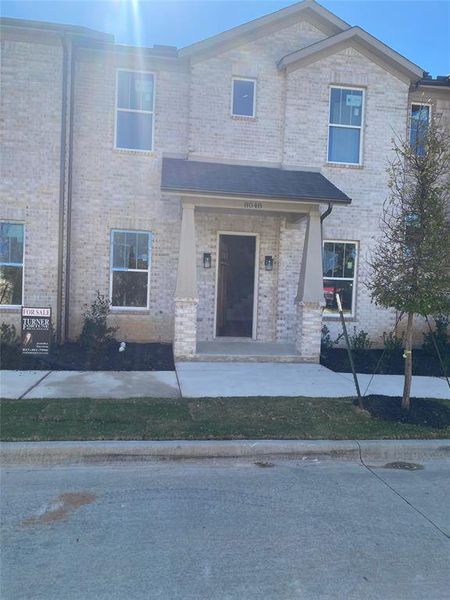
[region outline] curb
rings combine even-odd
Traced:
[[[150,461],[154,459],[248,458],[268,457],[297,458],[314,458],[359,461],[382,460],[388,461],[450,458],[450,439],[440,440],[309,440],[253,440],[231,441],[111,441],[73,442],[2,442],[1,462],[2,466],[26,465],[79,464],[91,464],[133,461]]]

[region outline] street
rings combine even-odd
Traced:
[[[370,600],[446,600],[450,593],[450,461],[438,460],[422,462],[423,469],[411,470],[366,466],[352,462],[276,458],[262,461],[246,459],[155,461],[47,467],[10,467],[3,469],[1,506],[2,542],[1,599],[6,600],[113,600],[155,599],[173,600],[321,599]]]

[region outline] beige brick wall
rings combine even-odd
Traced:
[[[54,316],[56,309],[58,240],[60,139],[61,121],[62,49],[58,41],[49,39],[38,43],[31,37],[13,35],[6,31],[2,33],[1,52],[1,119],[0,138],[1,149],[0,206],[0,220],[17,221],[25,224],[24,303],[30,306],[52,306]],[[0,309],[0,322],[14,323],[20,331],[20,309]]]
[[[77,336],[81,323],[81,316],[87,302],[94,298],[96,289],[105,294],[109,294],[110,278],[110,235],[112,229],[134,229],[151,231],[153,235],[149,310],[129,311],[114,309],[111,321],[120,328],[117,336],[122,339],[138,341],[150,339],[168,341],[173,338],[173,295],[175,289],[181,212],[179,198],[160,195],[162,152],[186,152],[188,73],[181,67],[170,67],[159,61],[135,57],[130,58],[104,53],[83,51],[77,64],[75,105],[74,184],[73,190],[70,325],[71,337]],[[155,72],[155,131],[154,152],[137,152],[114,149],[116,74],[118,67]]]

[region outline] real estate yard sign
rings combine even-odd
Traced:
[[[26,307],[22,307],[21,319],[22,333],[22,353],[29,355],[42,355],[48,354],[50,345],[51,327],[51,308]]]

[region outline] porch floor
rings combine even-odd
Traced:
[[[196,354],[193,360],[227,360],[231,361],[236,360],[242,361],[301,362],[301,357],[297,354],[294,343],[278,342],[264,342],[252,340],[232,339],[218,339],[210,341],[197,342]]]

